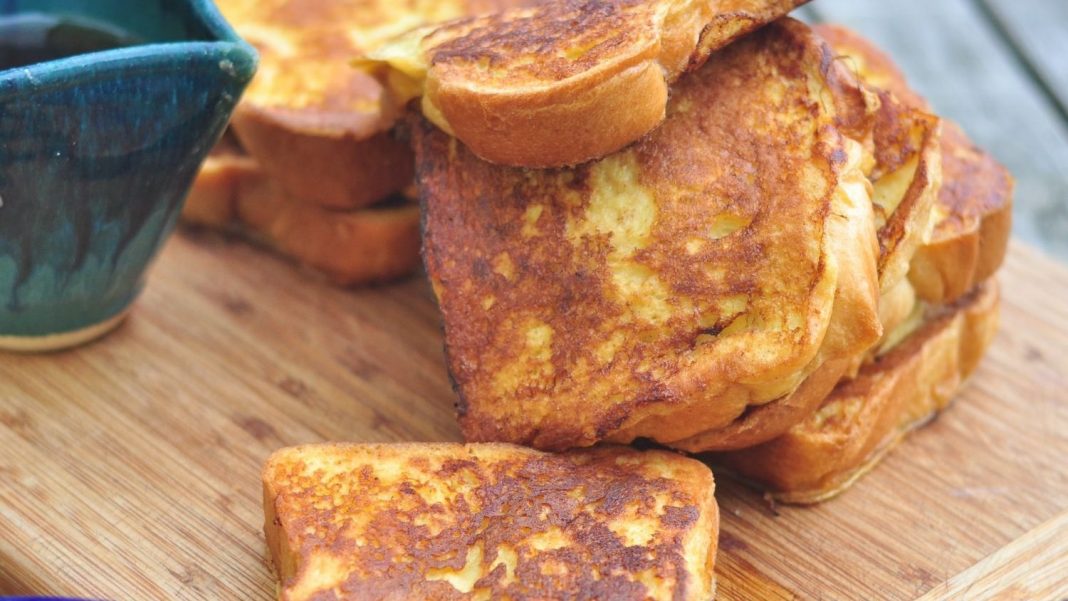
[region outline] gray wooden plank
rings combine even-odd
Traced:
[[[1062,120],[1068,121],[1068,2],[1049,0],[1015,0],[1011,2],[988,0],[975,0],[979,6],[1008,38],[1013,47],[1034,72],[1057,103]]]
[[[819,19],[842,23],[863,33],[895,57],[915,88],[928,97],[939,114],[959,122],[977,142],[1004,162],[1017,178],[1014,234],[1063,259],[1068,260],[1068,125],[1061,121],[1056,110],[1016,61],[1009,47],[975,6],[966,0],[897,0],[890,2],[847,0],[819,0],[810,5]]]
[[[790,15],[793,17],[808,23],[812,23],[817,21],[819,17],[812,5],[808,4],[797,9]]]

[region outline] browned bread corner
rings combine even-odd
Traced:
[[[1007,169],[986,152],[974,145],[956,124],[947,122],[942,142],[944,181],[935,209],[936,223],[929,240],[912,261],[909,277],[920,298],[932,303],[948,303],[958,299],[977,284],[991,277],[1000,267],[1005,257],[1011,232],[1014,181]]]
[[[981,285],[954,305],[932,309],[924,325],[887,353],[864,367],[856,379],[842,382],[815,413],[780,437],[756,447],[712,456],[711,460],[765,489],[777,500],[790,503],[817,503],[839,494],[870,469],[909,432],[925,423],[950,403],[963,382],[975,369],[994,336],[998,320],[999,298],[996,282],[991,281]]]
[[[349,211],[335,211],[293,199],[227,135],[208,157],[189,194],[181,217],[186,223],[235,232],[262,243],[324,275],[338,285],[357,285],[391,280],[414,273],[420,264],[419,212],[417,204],[399,199]]]
[[[922,109],[930,110],[928,102],[908,85],[906,77],[891,57],[862,35],[844,26],[836,24],[816,24],[813,29],[830,44],[838,54],[838,58],[861,79],[874,88],[890,92],[907,105]]]

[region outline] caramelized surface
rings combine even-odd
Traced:
[[[616,447],[554,456],[508,445],[404,444],[396,445],[320,445],[279,450],[268,462],[263,473],[268,538],[281,579],[281,600],[298,601],[324,598],[441,600],[448,599],[635,599],[708,600],[715,594],[712,577],[718,525],[711,472],[699,462],[665,452],[640,452]]]
[[[988,153],[976,147],[956,123],[945,121],[939,142],[942,182],[935,201],[927,244],[919,250],[911,266],[910,279],[923,299],[936,303],[951,302],[991,276],[1002,263],[1010,233],[1014,182],[1010,173]],[[910,88],[904,76],[889,57],[868,40],[844,27],[835,25],[820,25],[815,28],[833,47],[841,60],[850,66],[868,85],[885,91],[882,96],[891,95],[914,109],[927,110],[927,101]]]
[[[698,0],[563,0],[507,10],[414,31],[371,53],[370,68],[385,67],[385,77],[400,104],[421,95],[424,115],[446,131],[460,138],[478,155],[492,162],[517,166],[548,167],[572,165],[605,156],[640,138],[664,119],[669,86],[685,72],[700,67],[712,51],[722,48],[742,35],[786,14],[805,0],[731,0],[723,3]]]
[[[697,0],[562,0],[506,10],[476,18],[461,19],[419,32],[419,43],[408,48],[419,53],[403,57],[407,65],[422,63],[439,81],[508,94],[561,85],[567,79],[625,68],[643,59],[654,59],[672,82],[687,69],[699,67],[710,53],[788,12],[806,0],[732,0],[720,3]],[[388,50],[382,56],[397,56]]]
[[[300,129],[325,135],[349,134],[364,137],[388,129],[400,114],[374,77],[350,66],[351,61],[389,39],[414,27],[515,4],[499,0],[217,0],[219,9],[240,35],[256,47],[260,54],[260,68],[242,100],[247,105],[271,112]]]
[[[959,126],[951,122],[946,122],[941,140],[943,183],[939,190],[935,211],[936,216],[932,236],[933,242],[959,237],[961,233],[975,230],[983,217],[1006,210],[1012,201],[1013,181],[1007,170],[988,153],[975,146]],[[909,87],[904,75],[887,55],[860,35],[844,27],[836,25],[819,25],[814,28],[855,71],[866,84],[891,93],[909,106],[923,109],[928,106],[927,101]]]
[[[810,369],[831,322],[841,257],[858,260],[865,252],[862,235],[831,235],[828,219],[870,223],[871,204],[862,184],[845,186],[850,179],[847,148],[832,126],[834,105],[820,101],[827,92],[826,51],[802,24],[785,19],[719,52],[704,68],[676,84],[664,125],[630,149],[570,170],[532,171],[494,166],[475,158],[463,145],[428,127],[416,128],[418,165],[426,207],[425,257],[444,314],[449,364],[460,394],[461,424],[471,440],[505,440],[552,448],[588,444],[648,419],[690,409],[693,419],[672,421],[688,435],[732,421],[750,404],[767,402],[790,392]],[[631,430],[634,436],[664,435],[658,424],[652,431]],[[832,245],[850,245],[846,251],[832,256]]]
[[[937,242],[958,236],[960,232],[971,231],[979,227],[984,217],[1011,210],[1014,182],[1009,171],[988,153],[974,145],[958,125],[951,123],[946,126],[943,144],[943,167],[946,182],[939,197],[936,210],[939,218],[933,231],[932,241]]]
[[[888,291],[904,279],[914,254],[928,238],[936,216],[934,208],[943,183],[941,142],[942,124],[940,119],[923,111],[905,106],[892,95],[879,91],[880,107],[876,115],[873,133],[876,165],[871,175],[880,249],[880,279],[883,291]]]

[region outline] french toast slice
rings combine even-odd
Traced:
[[[877,464],[887,452],[910,432],[926,423],[949,404],[967,376],[973,372],[993,338],[997,328],[999,301],[997,283],[989,280],[952,305],[930,309],[922,326],[874,362],[864,366],[857,378],[840,383],[817,411],[776,439],[751,448],[710,456],[711,461],[768,491],[771,497],[781,502],[807,504],[821,502],[840,493]]]
[[[889,301],[885,292],[880,306],[909,307],[917,296],[926,302],[888,331],[878,350],[879,360],[865,367],[857,381],[844,381],[821,403],[821,409],[781,437],[750,449],[715,456],[748,478],[770,489],[773,497],[786,502],[813,503],[836,495],[878,462],[894,443],[948,403],[962,378],[972,371],[992,337],[997,322],[997,290],[992,278],[1004,255],[1011,218],[1011,175],[980,149],[975,149],[956,125],[947,121],[939,147],[942,154],[943,176],[927,240],[912,259],[908,279],[895,286],[895,295],[906,298]],[[893,62],[865,39],[841,26],[820,26],[816,29],[833,44],[837,53],[851,63],[865,83],[876,89],[883,100],[903,98],[915,108],[927,107],[926,101],[910,89]],[[919,296],[913,287],[918,281],[928,286]]]
[[[605,448],[553,455],[515,446],[495,444],[320,444],[282,449],[270,457],[263,471],[266,539],[280,583],[280,601],[302,601],[316,599],[423,601],[472,599],[681,600],[707,601],[715,596],[714,565],[718,534],[718,517],[712,473],[701,462],[663,451],[641,452],[625,448]]]
[[[375,78],[350,66],[349,62],[392,36],[421,25],[517,4],[519,0],[347,0],[217,0],[218,8],[241,36],[257,48],[260,55],[259,69],[233,116],[232,127],[248,152],[293,199],[335,209],[351,209],[373,204],[411,184],[413,159],[407,143],[390,132],[400,116],[400,108]]]
[[[684,72],[698,68],[712,52],[780,17],[808,0],[559,0],[418,29],[372,52],[363,65],[387,83],[401,104],[420,95],[424,116],[465,143],[474,154],[488,161],[511,166],[542,167],[569,166],[604,157],[638,140],[665,119],[670,87]]]
[[[865,172],[872,185],[872,199],[879,244],[878,270],[880,286],[879,315],[884,337],[890,335],[912,313],[917,297],[907,277],[913,259],[930,234],[935,215],[934,209],[943,179],[941,164],[942,120],[921,109],[905,105],[894,96],[859,79],[849,78],[830,88],[838,110],[837,125],[842,132],[871,149]],[[774,402],[748,408],[745,413],[727,425],[680,440],[668,442],[668,446],[693,453],[746,448],[775,438],[814,411],[842,377],[853,377],[863,363],[883,342],[849,360],[825,361],[792,393]]]
[[[913,254],[908,277],[880,296],[880,319],[884,327],[884,337],[872,352],[895,346],[915,323],[907,323],[915,318],[914,306],[919,302],[941,306],[954,302],[968,292],[962,287],[987,280],[994,275],[1004,256],[1011,223],[1011,189],[1004,184],[1011,181],[1003,167],[969,144],[954,124],[947,122],[941,149],[947,155],[942,159],[946,167],[933,218],[937,225],[923,245]],[[838,381],[833,375],[835,366],[829,365],[818,370],[786,400],[752,409],[728,427],[669,444],[674,448],[694,453],[742,449],[771,440],[767,433],[783,433],[788,426],[815,410]],[[915,284],[921,276],[928,285],[925,294],[918,294]],[[961,147],[966,160],[948,155]]]
[[[262,243],[324,275],[334,283],[345,286],[387,281],[408,275],[417,270],[420,262],[419,213],[417,204],[395,200],[348,211],[334,211],[294,200],[248,156],[228,134],[210,154],[190,192],[181,216],[186,223],[235,232]]]
[[[468,440],[517,442],[548,449],[586,446],[605,439],[626,442],[642,436],[667,443],[730,424],[749,407],[782,399],[825,363],[852,358],[873,346],[882,333],[878,317],[877,245],[867,181],[861,171],[862,147],[836,131],[834,103],[821,102],[842,72],[827,47],[802,23],[784,18],[721,50],[704,67],[676,83],[664,124],[631,148],[576,168],[542,171],[509,168],[482,161],[460,142],[422,121],[413,127],[424,207],[424,257],[443,315],[449,367],[459,395],[460,423]]]
[[[909,278],[919,297],[928,303],[941,304],[950,303],[993,275],[1000,266],[1004,258],[1011,229],[1012,200],[1014,183],[1011,174],[990,155],[973,144],[957,124],[946,120],[941,141],[943,180],[934,208],[933,229],[928,239],[911,264]],[[929,107],[927,101],[909,86],[904,75],[889,57],[863,36],[840,25],[819,25],[814,28],[855,71],[860,78],[873,87],[888,92],[908,105],[924,111]]]
[[[1014,181],[1010,172],[989,154],[975,146],[955,123],[947,122],[942,140],[944,182],[935,207],[936,221],[932,234],[911,263],[909,279],[921,299],[934,304],[950,303],[959,298],[978,283],[990,278],[1000,267],[1006,254],[1011,231]]]
[[[335,211],[293,200],[270,178],[262,177],[248,181],[237,198],[236,209],[239,222],[255,236],[267,242],[272,248],[325,275],[336,285],[351,286],[392,280],[412,274],[420,265],[420,218],[418,205],[400,197],[355,210]]]

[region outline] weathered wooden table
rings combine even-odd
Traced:
[[[1061,0],[895,0],[881,3],[875,0],[815,0],[799,12],[807,20],[842,23],[863,33],[891,54],[907,74],[912,85],[929,99],[938,113],[959,122],[977,143],[996,155],[1016,175],[1015,235],[1063,260],[1068,260],[1068,2]]]
[[[169,243],[132,318],[112,336],[94,345],[52,356],[0,356],[0,594],[73,594],[123,600],[271,599],[275,585],[265,562],[258,470],[268,453],[284,445],[324,440],[457,440],[451,393],[442,364],[438,317],[424,282],[417,278],[392,286],[356,291],[334,290],[281,260],[238,241],[183,232]],[[817,508],[769,508],[757,494],[722,478],[717,493],[724,519],[718,570],[721,599],[1066,599],[1068,589],[1068,270],[1018,242],[1002,275],[1005,301],[1002,330],[988,358],[954,407],[941,419],[912,437],[850,492]],[[805,15],[852,24],[891,50],[940,112],[959,121],[1017,173],[1017,236],[1053,254],[1068,258],[1068,127],[1062,99],[1068,98],[1068,1],[1034,0],[982,4],[961,0],[818,0]]]

